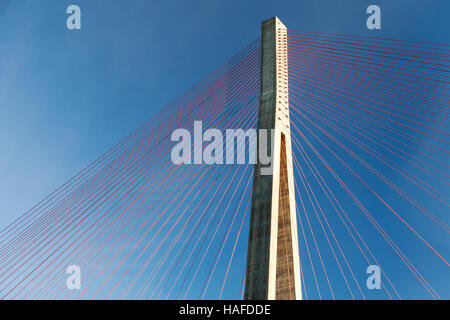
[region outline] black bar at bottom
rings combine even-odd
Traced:
[[[412,301],[303,301],[201,301],[194,300],[176,301],[133,301],[129,300],[111,301],[91,301],[84,300],[80,301],[0,301],[0,310],[4,313],[9,306],[16,316],[24,312],[29,312],[33,315],[58,315],[62,310],[63,314],[85,318],[91,318],[92,311],[100,311],[104,320],[104,312],[111,312],[116,318],[122,316],[124,320],[135,319],[160,319],[164,320],[173,319],[275,319],[296,319],[303,318],[309,314],[308,318],[317,318],[321,315],[333,312],[334,316],[340,314],[350,316],[360,314],[360,318],[364,318],[366,314],[384,313],[380,307],[403,307],[402,311],[415,312],[415,308],[423,310],[431,305],[435,308],[440,307],[448,309],[448,301],[424,301],[420,300]]]

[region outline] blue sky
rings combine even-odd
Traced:
[[[428,11],[419,5],[421,1],[378,1],[383,10],[381,31],[368,31],[365,26],[365,9],[371,1],[167,1],[162,2],[150,1],[12,1],[2,0],[0,7],[0,85],[0,134],[2,151],[0,155],[0,225],[4,225],[54,189],[190,87],[259,35],[260,21],[277,14],[291,29],[370,35],[378,34],[395,38],[426,41],[444,41],[449,38],[448,16],[444,6],[450,6],[446,1],[427,1]],[[77,3],[82,11],[82,31],[68,31],[65,25],[67,5]]]
[[[239,50],[259,36],[261,21],[276,15],[291,29],[386,37],[409,40],[450,43],[450,2],[445,0],[351,1],[319,0],[271,1],[170,1],[120,0],[111,1],[91,0],[56,0],[24,1],[0,0],[0,229],[6,225],[103,153],[125,136],[212,71]],[[370,4],[379,4],[382,10],[382,30],[369,32],[365,25],[365,8]],[[66,7],[71,4],[80,5],[82,13],[82,31],[70,31],[66,29]]]

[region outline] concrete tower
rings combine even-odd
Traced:
[[[249,240],[246,272],[245,299],[292,299],[301,299],[300,267],[298,243],[296,213],[290,127],[289,112],[287,44],[287,30],[278,18],[274,17],[262,23],[261,90],[260,105],[258,117],[258,129],[275,129],[272,144],[268,149],[272,157],[272,166],[271,175],[264,174],[260,169],[267,170],[259,161],[255,166],[254,175]]]

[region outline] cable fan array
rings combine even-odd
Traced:
[[[290,116],[303,297],[307,299],[365,299],[444,298],[450,295],[448,258],[449,159],[450,45],[435,43],[288,30],[287,35],[281,35],[287,42]],[[253,174],[253,164],[174,164],[171,160],[171,132],[182,127],[193,133],[195,121],[202,121],[203,130],[214,128],[219,130],[256,128],[260,95],[261,44],[257,39],[127,137],[0,232],[0,299],[237,299],[243,296]],[[66,284],[69,275],[65,272],[70,265],[80,266],[82,284],[79,290],[69,290]],[[235,158],[242,152],[248,157],[248,149],[236,151]],[[379,276],[379,290],[374,283],[374,276]]]
[[[3,230],[0,235],[0,298],[8,299],[168,299],[219,297],[239,297],[242,293],[244,265],[234,259],[245,254],[247,244],[242,229],[248,213],[253,170],[251,165],[175,165],[171,160],[171,133],[180,127],[192,131],[194,121],[202,121],[203,129],[255,128],[259,101],[260,77],[260,41],[256,40],[130,135]],[[65,284],[70,275],[66,271],[71,264],[79,267],[81,274],[81,289],[69,290]]]
[[[449,159],[449,99],[450,45],[410,41],[289,30],[287,35],[289,64],[289,89],[299,230],[300,255],[304,296],[314,299],[354,298],[363,299],[440,298],[439,291],[448,292],[448,267]],[[367,268],[372,265],[380,268],[381,290],[369,290],[367,280],[372,272],[366,273]]]

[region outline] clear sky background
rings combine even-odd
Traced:
[[[214,1],[80,0],[0,0],[0,229],[5,226],[102,154],[117,142],[216,68],[227,59],[259,36],[261,21],[276,15],[291,29],[386,37],[399,39],[450,43],[450,0],[398,0],[394,1],[356,0],[234,1]],[[382,30],[369,31],[365,25],[366,17],[365,10],[369,4],[378,4],[382,11]],[[82,29],[78,31],[66,30],[66,7],[71,4],[80,5],[82,14]]]

